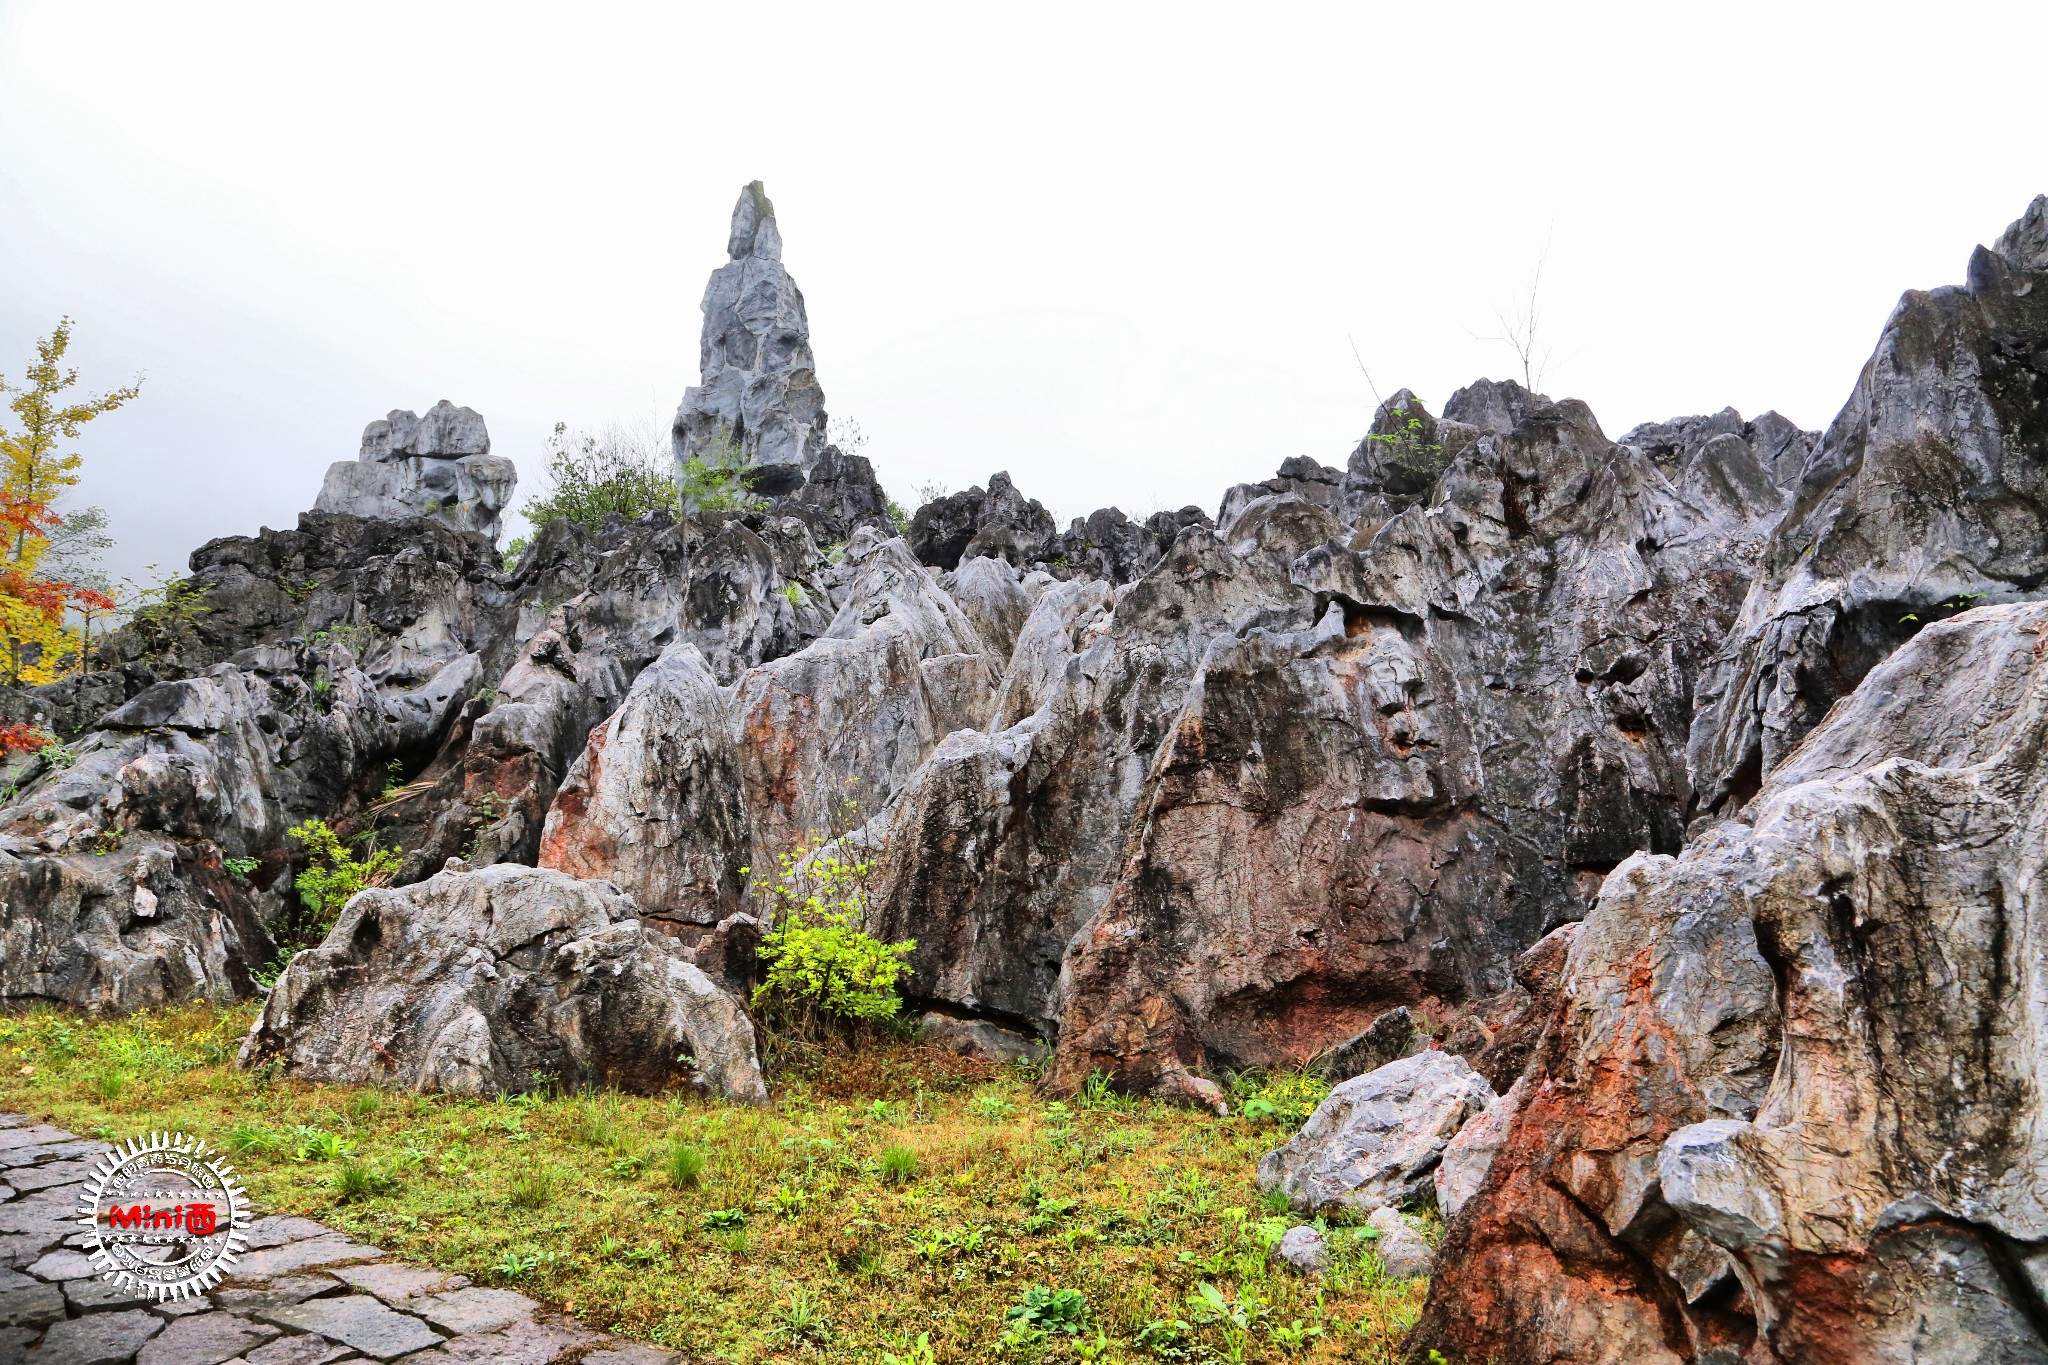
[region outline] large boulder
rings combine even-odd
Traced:
[[[2048,1034],[2040,1019],[2041,880],[2048,869],[2048,603],[1983,607],[1927,627],[1868,675],[1772,774],[1740,819],[1711,826],[1678,857],[1638,855],[1613,872],[1570,950],[1560,1010],[1481,1189],[1453,1224],[1442,1271],[1412,1349],[1518,1365],[1558,1361],[2040,1361],[2048,1358],[2035,1279],[2048,1235]]]
[[[765,1101],[753,1028],[740,1004],[691,963],[673,940],[642,925],[634,901],[609,885],[542,869],[502,865],[474,871],[446,871],[412,887],[364,891],[351,900],[321,946],[298,954],[274,989],[240,1056],[244,1066],[280,1061],[288,1073],[315,1081],[482,1095],[522,1092],[544,1082],[655,1091],[677,1084],[695,1084],[728,1099]]]
[[[1261,1157],[1256,1178],[1262,1191],[1282,1191],[1292,1207],[1318,1213],[1348,1209],[1362,1214],[1404,1205],[1432,1189],[1432,1175],[1448,1143],[1470,1119],[1496,1100],[1494,1092],[1461,1056],[1428,1050],[1333,1087],[1295,1137]]]
[[[495,541],[499,533],[501,513],[510,505],[517,481],[517,468],[511,460],[490,455],[490,441],[482,416],[467,407],[457,408],[444,398],[423,417],[398,409],[366,426],[357,461],[331,464],[315,507],[316,512],[388,520],[429,517]]]

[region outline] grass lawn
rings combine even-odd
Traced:
[[[1333,1269],[1318,1283],[1267,1266],[1267,1249],[1295,1220],[1266,1206],[1252,1179],[1257,1156],[1286,1137],[1316,1096],[1301,1076],[1239,1087],[1253,1116],[1224,1119],[1103,1093],[1048,1103],[1024,1070],[988,1066],[896,1039],[791,1059],[763,1110],[693,1096],[560,1095],[486,1101],[312,1085],[233,1067],[254,1007],[194,1007],[109,1021],[44,1010],[0,1019],[0,1105],[113,1141],[149,1130],[179,1129],[226,1148],[261,1209],[315,1216],[414,1261],[527,1293],[602,1328],[676,1348],[701,1361],[853,1361],[892,1365],[979,1361],[1396,1361],[1426,1283],[1389,1281],[1356,1228],[1328,1227]]]

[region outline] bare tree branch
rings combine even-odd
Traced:
[[[1523,372],[1523,387],[1532,393],[1537,391],[1543,380],[1553,353],[1540,336],[1540,282],[1550,245],[1546,238],[1546,244],[1536,263],[1527,291],[1526,301],[1518,308],[1511,310],[1495,308],[1495,318],[1501,329],[1500,333],[1484,337],[1472,332],[1474,340],[1499,342],[1509,345],[1516,355]]]
[[[1376,406],[1383,405],[1384,400],[1364,363],[1353,338],[1347,334],[1347,341],[1350,345],[1355,360],[1375,398]]]

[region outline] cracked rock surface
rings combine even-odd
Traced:
[[[272,992],[241,1053],[244,1066],[279,1060],[290,1074],[317,1081],[484,1095],[518,1092],[540,1074],[571,1084],[654,1092],[673,1084],[694,1084],[730,1100],[765,1102],[752,1024],[735,999],[705,976],[674,940],[641,924],[633,901],[605,882],[580,880],[555,871],[504,864],[473,871],[447,871],[409,887],[366,891],[351,900],[321,946],[296,955]]]
[[[1774,774],[1739,819],[1715,825],[1677,857],[1639,854],[1614,872],[1572,945],[1551,1034],[1524,1083],[1489,1166],[1453,1224],[1418,1341],[1461,1359],[2044,1361],[2048,1348],[2028,1267],[2048,1234],[2048,1146],[2042,1139],[2048,1031],[2040,1017],[2041,880],[2048,867],[2048,603],[1982,607],[1929,627],[1872,671]]]

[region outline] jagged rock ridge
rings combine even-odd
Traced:
[[[1906,295],[1844,410],[1813,452],[1736,627],[1703,688],[1692,754],[1706,803],[1733,818],[1704,821],[1678,857],[1636,855],[1614,871],[1573,942],[1541,1043],[1492,1135],[1498,1151],[1457,1215],[1411,1355],[1527,1362],[2048,1361],[2042,1298],[2044,1223],[2038,940],[2048,605],[1996,599],[2038,595],[2047,543],[2037,491],[2048,474],[2047,196],[1998,241],[1972,256],[1967,287]]]
[[[10,701],[78,729],[71,767],[23,760],[0,818],[0,994],[112,1009],[250,993],[296,865],[282,831],[308,815],[383,831],[410,850],[396,886],[363,896],[277,986],[250,1054],[349,1077],[486,1090],[526,1084],[532,1068],[649,1087],[691,1080],[746,1099],[760,1084],[741,1010],[766,867],[806,837],[832,833],[874,862],[873,932],[914,939],[913,1001],[977,1047],[1050,1043],[1054,1089],[1104,1071],[1121,1085],[1214,1104],[1208,1069],[1369,1052],[1424,1013],[1500,1099],[1399,1187],[1457,1208],[1416,1351],[1518,1361],[1911,1359],[1910,1319],[1956,1358],[2038,1360],[2034,992],[2027,958],[2039,849],[2041,482],[2048,453],[2048,198],[1970,265],[1967,287],[1906,296],[1844,411],[1822,436],[1726,410],[1606,436],[1586,405],[1480,380],[1432,410],[1396,392],[1340,469],[1300,458],[1200,509],[1135,522],[1108,508],[1061,530],[1007,475],[922,509],[898,538],[867,462],[832,451],[772,212],[750,186],[708,303],[703,417],[737,383],[776,495],[768,511],[548,528],[508,571],[479,527],[316,511],[294,530],[216,541],[193,556],[209,613],[176,639],[123,634],[105,672]],[[441,458],[472,436],[452,408],[431,438],[386,418],[358,466]],[[495,896],[533,912],[534,935],[501,945],[476,926]],[[641,1020],[654,1052],[603,1034],[606,1018]],[[801,344],[742,353],[756,321]],[[556,1002],[537,1032],[505,1000]],[[511,964],[493,979],[464,965],[486,949]],[[708,1069],[678,1076],[679,1037]]]

